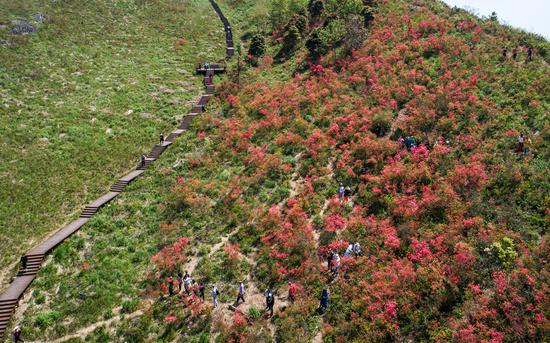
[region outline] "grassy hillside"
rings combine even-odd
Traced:
[[[266,41],[264,55],[244,57],[238,87],[235,61],[223,85],[222,94],[163,158],[120,198],[99,213],[87,227],[56,250],[41,273],[17,318],[29,339],[58,338],[99,341],[229,341],[264,342],[276,337],[279,342],[366,342],[374,341],[539,342],[548,340],[548,274],[549,142],[550,75],[546,59],[547,41],[450,8],[437,1],[309,1],[272,0],[263,8],[252,1],[224,1],[222,7],[243,43],[243,56],[259,32]],[[184,293],[169,297],[170,284],[184,270],[206,285],[206,303]],[[338,276],[328,272],[327,255],[331,250],[343,255],[349,242],[362,244],[361,257],[343,257]],[[527,64],[524,51],[516,61],[500,57],[503,46],[535,45],[535,59]],[[265,287],[271,287],[276,296],[275,315],[271,318],[263,312]],[[246,300],[235,312],[227,306],[234,302],[240,281],[246,283]],[[318,312],[320,293],[325,287],[330,290],[329,308],[322,315]],[[212,309],[210,291],[214,284],[221,290],[220,307]],[[526,155],[516,151],[519,132],[529,137]],[[339,183],[350,187],[353,193],[348,199],[340,199],[337,193]],[[287,299],[289,281],[298,289],[295,304]],[[408,149],[398,137],[414,136],[418,145]]]
[[[195,62],[205,59],[218,59],[223,48],[223,35],[218,34],[220,26],[207,1],[0,1],[0,20],[5,26],[0,32],[0,37],[16,44],[11,47],[0,47],[0,126],[2,130],[0,141],[0,197],[2,204],[0,211],[0,268],[5,269],[17,260],[22,252],[76,217],[83,205],[107,191],[113,180],[137,163],[139,155],[155,143],[160,133],[174,127],[178,117],[189,108],[188,103],[198,92],[200,81],[191,76]],[[20,18],[28,20],[36,13],[46,14],[46,23],[34,25],[39,29],[37,33],[21,37],[10,36],[11,21]]]

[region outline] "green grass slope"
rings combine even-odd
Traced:
[[[200,80],[190,76],[197,61],[219,58],[224,45],[219,22],[206,1],[37,1],[15,1],[1,0],[0,5],[0,23],[4,24],[0,38],[12,41],[16,46],[0,48],[0,198],[2,202],[0,209],[0,270],[4,270],[18,260],[20,254],[77,216],[82,206],[107,191],[113,181],[137,163],[140,153],[145,153],[156,142],[159,134],[173,128],[179,116],[186,112],[189,100],[199,92]],[[45,23],[37,25],[38,33],[16,38],[8,33],[13,19],[29,19],[35,13],[44,13],[47,18]]]

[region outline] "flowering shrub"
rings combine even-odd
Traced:
[[[315,335],[308,321],[318,304],[320,291],[327,281],[327,256],[331,250],[343,255],[349,244],[359,242],[363,254],[343,256],[339,274],[330,285],[331,299],[322,325],[326,341],[451,341],[464,342],[541,341],[548,324],[547,276],[544,266],[548,250],[547,170],[548,128],[543,117],[550,107],[543,94],[550,79],[546,66],[539,64],[499,64],[500,49],[511,41],[518,43],[518,36],[435,2],[418,2],[400,1],[380,1],[366,44],[345,58],[322,57],[313,64],[297,51],[295,61],[301,63],[301,70],[276,82],[268,78],[272,70],[282,73],[269,56],[262,58],[262,72],[248,70],[240,88],[228,80],[221,95],[228,117],[205,116],[198,124],[198,145],[205,151],[184,170],[180,170],[171,201],[178,214],[192,222],[210,218],[226,231],[239,226],[239,246],[230,245],[223,249],[228,262],[240,260],[241,255],[258,254],[252,274],[257,283],[284,290],[289,280],[303,286],[297,301],[279,313],[274,321],[281,340],[311,340]],[[530,148],[538,152],[523,156],[512,151],[518,132],[538,133]],[[252,337],[243,314],[236,313],[231,323],[234,341]],[[154,260],[158,268],[170,269],[178,259],[173,250],[165,247]],[[340,181],[351,194],[341,199],[337,194]],[[309,23],[316,32],[323,19],[322,15]],[[331,6],[355,3],[330,1]]]

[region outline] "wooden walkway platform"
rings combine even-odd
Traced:
[[[111,201],[120,194],[127,185],[142,174],[172,144],[175,139],[188,129],[194,117],[203,111],[215,92],[215,88],[208,78],[213,74],[225,72],[225,65],[203,63],[198,66],[196,72],[205,75],[204,83],[206,92],[188,115],[183,117],[177,129],[170,133],[164,143],[155,145],[145,159],[143,164],[139,163],[136,169],[116,181],[107,193],[85,206],[79,218],[70,223],[29,251],[24,255],[17,275],[6,290],[0,296],[0,341],[2,341],[5,331],[8,326],[18,301],[37,275],[45,256],[88,222],[93,215],[103,206]],[[214,0],[209,0],[211,4],[223,23],[226,36],[226,58],[233,57],[233,37],[231,28],[228,21]],[[204,68],[205,64],[209,68]]]

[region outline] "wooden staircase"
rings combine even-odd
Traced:
[[[97,212],[98,208],[93,206],[87,205],[82,212],[80,218],[90,218]]]

